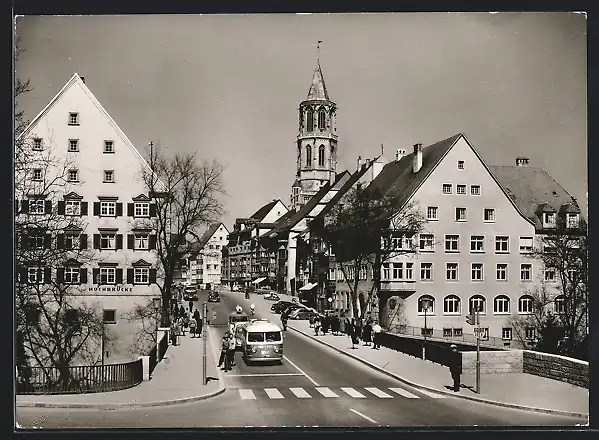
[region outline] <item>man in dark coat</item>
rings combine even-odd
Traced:
[[[194,312],[193,317],[196,323],[196,331],[197,335],[201,337],[202,327],[202,321],[199,310],[197,308]]]
[[[455,344],[452,344],[450,348],[452,349],[452,357],[450,363],[450,370],[453,381],[453,390],[458,393],[460,389],[460,376],[462,372],[461,357],[460,353],[459,353]]]

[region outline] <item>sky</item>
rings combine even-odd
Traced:
[[[587,189],[587,124],[586,17],[583,13],[440,13],[205,15],[21,16],[14,25],[24,51],[16,67],[16,75],[31,82],[34,88],[18,102],[28,119],[33,119],[76,72],[85,77],[89,88],[141,153],[148,157],[150,140],[164,153],[193,152],[201,159],[217,159],[225,166],[224,179],[227,195],[223,200],[227,213],[222,220],[230,230],[236,217],[247,217],[273,199],[281,199],[287,206],[296,168],[296,144],[299,103],[306,98],[317,61],[317,41],[321,39],[320,62],[329,96],[338,106],[339,161],[337,171],[355,171],[357,158],[377,157],[383,144],[385,158],[393,160],[397,148],[411,151],[414,143],[428,145],[462,132],[489,165],[513,165],[519,154],[530,158],[530,165],[543,168],[585,206]]]

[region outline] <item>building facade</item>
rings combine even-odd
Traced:
[[[220,285],[223,272],[223,259],[222,252],[227,243],[227,237],[229,232],[223,223],[214,223],[207,229],[197,242],[191,245],[191,250],[186,257],[186,264],[185,283],[189,285],[198,285],[201,289],[205,288],[207,284],[215,284]]]
[[[64,291],[70,307],[85,306],[96,309],[105,327],[105,362],[112,363],[134,359],[145,349],[136,344],[140,323],[125,318],[136,306],[145,307],[160,299],[160,292],[156,283],[158,265],[156,251],[156,237],[154,229],[155,206],[140,175],[150,168],[138,151],[99,102],[78,74],[74,74],[62,89],[31,123],[21,137],[30,158],[30,166],[20,171],[28,176],[26,182],[17,174],[17,224],[22,225],[18,246],[36,246],[36,234],[43,233],[46,239],[42,246],[49,250],[66,251],[53,261],[54,267],[19,267],[18,289],[27,289],[34,285],[56,286]],[[42,221],[43,217],[51,219],[52,228],[45,231],[28,231],[28,224]],[[98,360],[102,354],[98,342]]]

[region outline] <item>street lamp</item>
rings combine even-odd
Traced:
[[[423,299],[422,302],[422,306],[424,310],[424,344],[422,350],[422,357],[424,361],[426,359],[426,355],[427,333],[427,316],[428,310],[431,304],[429,299]]]

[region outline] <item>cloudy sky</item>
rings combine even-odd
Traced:
[[[19,102],[31,120],[76,72],[85,77],[87,85],[135,145],[145,155],[151,140],[166,152],[197,152],[198,158],[217,159],[224,164],[227,193],[225,223],[229,229],[235,217],[249,216],[270,199],[279,198],[287,205],[295,174],[298,103],[306,98],[316,63],[316,42],[321,39],[320,60],[330,98],[338,104],[339,170],[355,169],[357,156],[375,157],[384,145],[385,156],[392,159],[397,148],[410,149],[415,142],[428,145],[462,131],[489,164],[511,165],[519,154],[529,157],[531,166],[543,167],[584,205],[587,191],[586,20],[584,14],[556,13],[515,13],[511,14],[463,13],[398,13],[386,14],[292,15],[189,15],[20,17],[15,28],[25,50],[17,66],[17,76],[30,79],[35,88]]]

